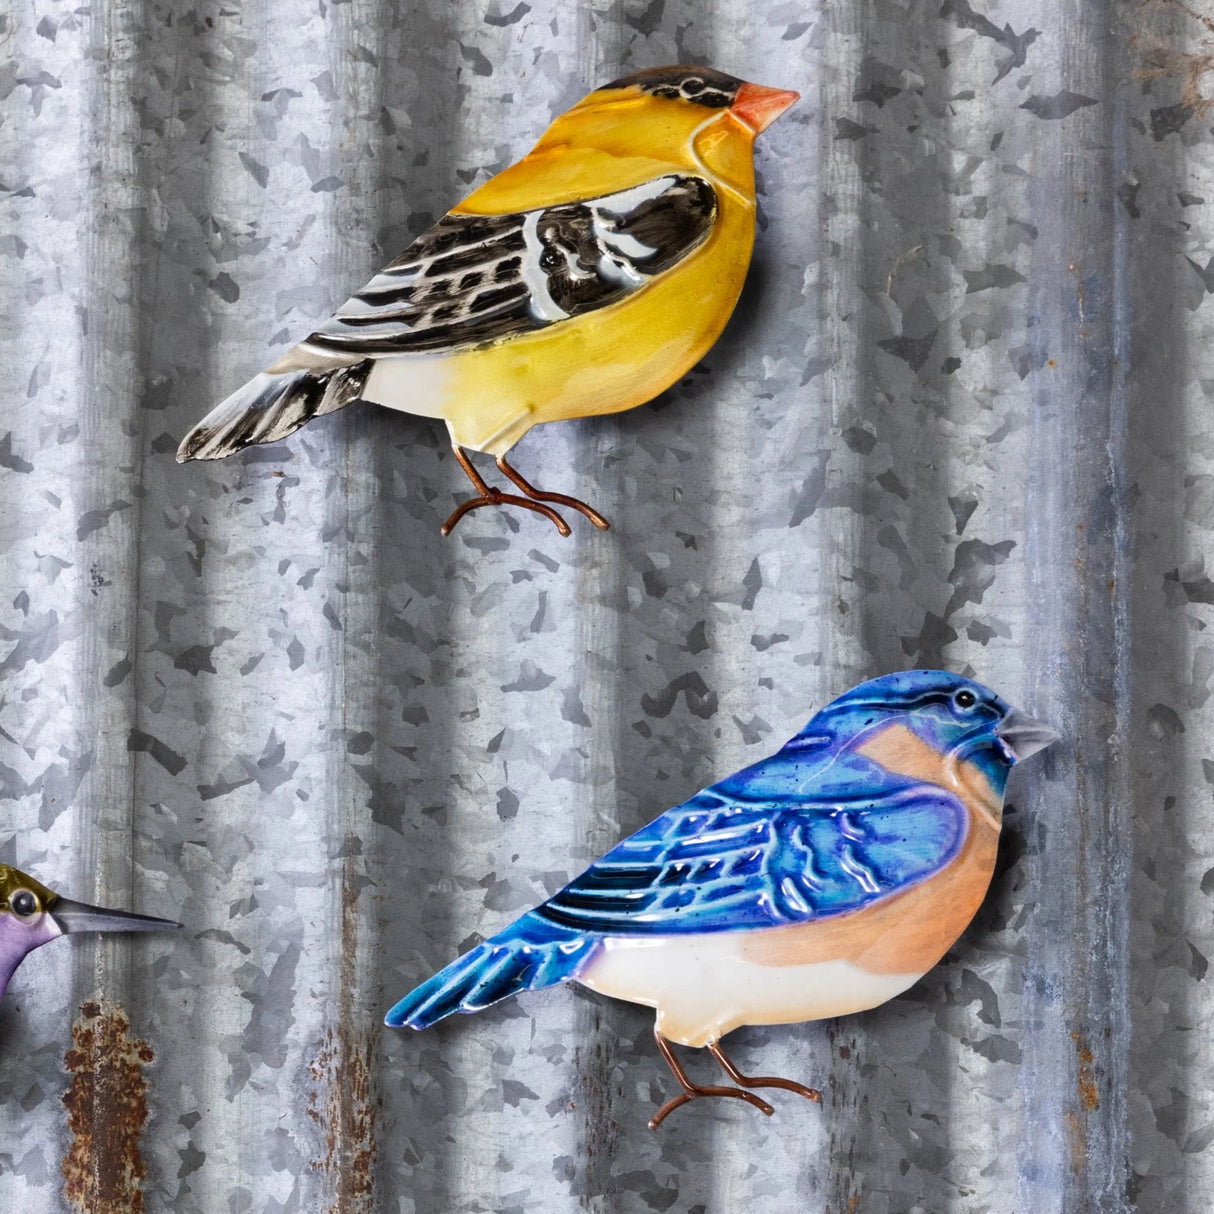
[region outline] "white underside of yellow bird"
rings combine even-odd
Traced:
[[[451,388],[452,364],[444,355],[382,357],[374,362],[361,395],[362,399],[404,412],[426,417],[439,418],[444,416],[445,403]]]
[[[922,973],[874,973],[843,959],[788,965],[761,964],[748,957],[747,932],[721,932],[641,939],[609,938],[576,980],[599,993],[656,1008],[656,1028],[667,1039],[688,1046],[703,1047],[742,1025],[784,1024],[831,1017],[869,1009],[889,1000],[918,981]]]

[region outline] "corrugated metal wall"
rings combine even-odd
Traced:
[[[1,482],[4,590],[0,598],[0,854],[77,897],[185,919],[188,935],[56,943],[21,968],[0,1011],[0,1207],[25,1211],[129,1211],[139,1183],[150,1211],[734,1211],[761,1208],[849,1212],[1204,1211],[1214,1195],[1208,956],[1214,948],[1211,708],[1214,492],[1211,114],[1214,14],[1206,0],[695,3],[690,0],[159,3],[17,0],[0,19]],[[384,1008],[478,933],[488,934],[658,811],[777,745],[825,701],[862,677],[913,664],[968,670],[1063,729],[1069,742],[1014,778],[1003,862],[983,911],[946,962],[902,999],[849,1021],[738,1034],[742,1064],[822,1085],[822,1109],[786,1097],[770,1122],[744,1107],[688,1107],[653,1135],[644,1121],[671,1087],[642,1009],[562,988],[414,1036],[380,1029]],[[615,528],[562,540],[542,519],[479,511],[445,542],[437,528],[467,487],[435,422],[355,408],[225,464],[176,466],[175,443],[195,419],[314,323],[472,186],[522,153],[554,114],[619,71],[677,60],[706,62],[805,98],[760,141],[761,225],[753,271],[735,319],[704,365],[651,407],[532,434],[516,452],[519,468],[601,505]]]

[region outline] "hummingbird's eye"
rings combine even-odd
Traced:
[[[38,900],[32,892],[22,889],[13,894],[9,900],[9,906],[12,913],[22,918],[27,918],[35,913],[38,908]]]
[[[962,689],[955,694],[954,701],[957,707],[966,710],[973,708],[977,702],[977,698],[973,692],[967,689]]]

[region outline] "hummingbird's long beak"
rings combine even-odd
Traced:
[[[180,929],[183,925],[174,921],[88,905],[59,897],[48,911],[63,933],[86,932],[124,932],[170,930]]]
[[[1003,718],[996,728],[996,734],[1012,754],[1015,761],[1019,762],[1061,740],[1061,735],[1047,724],[1013,708]]]

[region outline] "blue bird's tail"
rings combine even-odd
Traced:
[[[227,398],[190,431],[180,444],[177,454],[178,463],[196,459],[220,459],[250,445],[271,442],[284,438],[315,417],[338,410],[359,397],[371,368],[372,360],[366,359],[358,363],[330,368],[299,369],[276,374],[265,372],[259,374]]]
[[[385,1016],[387,1026],[423,1029],[452,1014],[477,1012],[521,991],[537,989],[575,978],[598,949],[598,937],[556,925],[529,912],[501,933],[479,945],[427,980],[396,1004]]]

